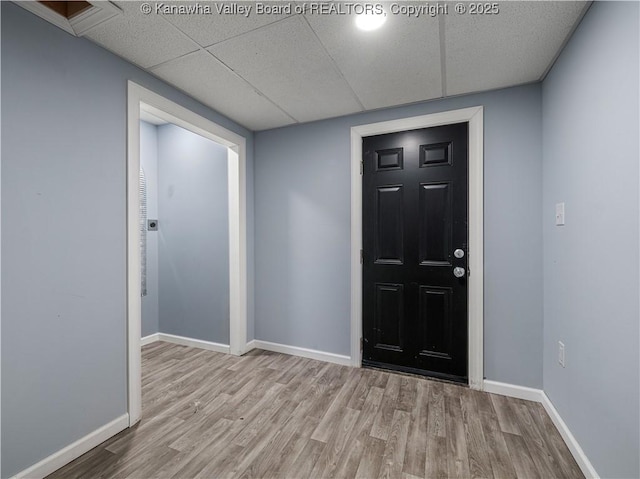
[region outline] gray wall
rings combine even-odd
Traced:
[[[425,103],[256,133],[255,198],[256,206],[256,290],[256,339],[349,355],[350,318],[350,126],[477,105],[485,106],[485,372],[488,379],[534,387],[542,387],[542,238],[540,222],[541,212],[541,90],[539,84]]]
[[[150,75],[84,39],[75,38],[9,2],[0,2],[2,47],[2,188],[2,413],[2,478],[11,476],[91,432],[126,412],[126,223],[125,219],[126,139],[126,91],[129,78],[248,138],[249,234],[252,235],[252,134]],[[253,260],[251,235],[249,239],[249,265]]]
[[[158,273],[158,231],[147,231],[147,260],[146,264],[147,282],[147,295],[142,297],[141,310],[141,333],[143,337],[159,332],[159,296]],[[140,121],[140,156],[141,166],[145,173],[147,188],[147,219],[158,219],[158,135],[156,126],[146,122]]]
[[[595,3],[542,87],[535,85],[414,105],[263,132],[256,135],[255,199],[257,219],[253,226],[253,135],[146,73],[85,40],[73,37],[8,2],[0,2],[2,13],[2,176],[1,180],[2,230],[2,478],[11,476],[126,412],[125,162],[126,158],[126,79],[133,80],[248,138],[249,334],[260,339],[349,355],[349,126],[481,104],[485,106],[485,372],[489,379],[535,387],[543,386],[602,477],[638,477],[638,335],[638,87],[638,5],[634,3]],[[567,203],[567,226],[553,227],[553,205],[560,200]],[[567,368],[556,365],[558,339],[567,345]],[[257,241],[255,305],[252,267],[254,234]]]
[[[639,99],[638,54],[639,8],[636,2],[595,2],[543,84],[544,170],[543,195],[544,265],[544,389],[602,478],[639,477],[639,329],[639,198],[638,194],[639,166]],[[566,226],[555,227],[554,210],[556,202],[566,203]],[[566,369],[557,363],[559,339],[566,344]]]
[[[227,148],[212,141],[176,126],[169,124],[158,127],[159,214],[159,320],[161,332],[225,344],[229,344],[229,256]]]

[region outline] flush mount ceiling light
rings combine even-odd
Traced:
[[[379,28],[385,23],[386,19],[386,14],[383,10],[381,13],[368,12],[361,14],[357,15],[355,22],[357,27],[362,30],[366,31],[370,31],[375,30]]]

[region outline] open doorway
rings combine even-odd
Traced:
[[[159,340],[229,353],[229,220],[228,197],[228,148],[218,143],[152,115],[142,108],[140,127],[140,245],[141,251],[142,345]]]
[[[155,119],[162,124],[170,144],[175,144],[178,137],[189,138],[218,156],[226,154],[227,196],[227,212],[228,278],[227,285],[229,322],[228,329],[217,330],[218,337],[228,338],[228,344],[213,341],[174,335],[174,342],[184,341],[188,344],[238,355],[246,351],[247,337],[246,218],[246,142],[245,138],[170,101],[157,94],[129,81],[128,93],[127,217],[128,331],[128,405],[130,426],[139,421],[141,416],[141,352],[143,277],[141,240],[144,232],[150,233],[149,229],[160,228],[159,222],[153,225],[148,222],[159,218],[146,217],[146,228],[142,229],[141,212],[141,188],[145,182],[141,176],[141,118]],[[177,239],[180,233],[179,228],[173,232]]]

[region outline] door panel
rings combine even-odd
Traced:
[[[375,262],[378,264],[402,264],[403,260],[403,186],[383,186],[377,188],[375,226]]]
[[[421,265],[450,265],[449,258],[451,247],[452,224],[451,217],[451,187],[449,182],[444,183],[420,184],[419,193],[418,215],[420,224],[419,239],[419,260]]]
[[[375,348],[388,350],[398,352],[402,352],[403,348],[404,300],[403,284],[391,284],[377,283],[375,287],[374,337]]]
[[[425,167],[447,165],[451,165],[451,142],[441,142],[443,143],[426,144],[420,146],[420,167]]]
[[[363,141],[363,363],[414,372],[463,382],[467,382],[467,274],[459,278],[452,273],[455,267],[467,268],[468,204],[467,122],[452,125],[367,137]],[[465,253],[460,259],[452,253],[459,248]]]
[[[376,151],[376,168],[378,171],[389,170],[397,170],[403,168],[403,148],[396,148],[394,149],[380,150]]]
[[[420,323],[420,329],[418,349],[421,355],[431,356],[444,359],[451,359],[452,345],[452,309],[451,305],[452,297],[452,288],[440,288],[428,286],[421,286],[419,293],[419,307],[418,316]]]

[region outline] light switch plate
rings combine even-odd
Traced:
[[[555,209],[555,222],[556,226],[561,226],[565,225],[565,203],[563,202],[561,203],[557,203]]]

